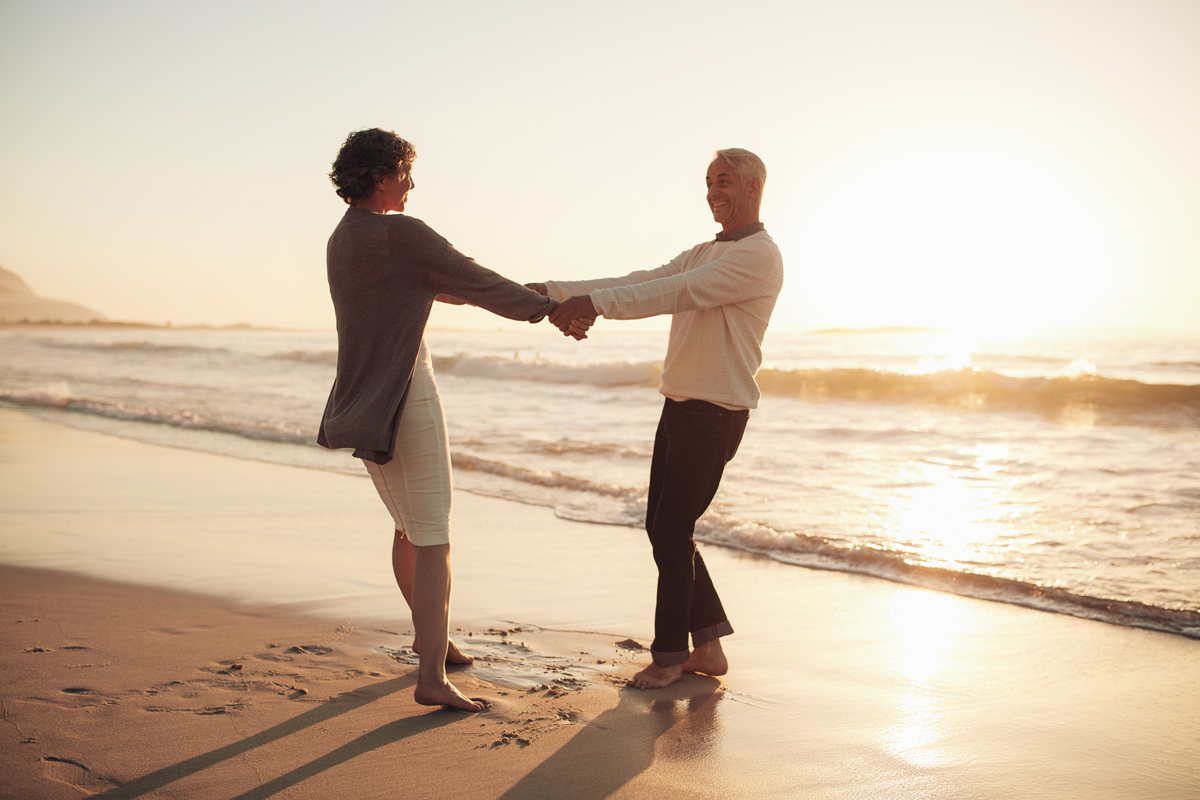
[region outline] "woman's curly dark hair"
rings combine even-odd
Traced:
[[[416,158],[416,151],[413,145],[393,132],[372,128],[351,133],[340,148],[329,177],[335,186],[337,194],[348,204],[355,200],[366,199],[373,194],[376,184],[386,178],[399,175],[402,169]]]

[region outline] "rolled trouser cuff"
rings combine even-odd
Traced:
[[[687,660],[690,654],[688,650],[664,653],[652,650],[651,653],[654,664],[660,667],[670,667],[684,664]]]
[[[715,625],[704,628],[691,634],[693,647],[699,647],[709,642],[734,633],[731,623],[726,620]],[[669,652],[662,652],[651,649],[652,660],[658,667],[667,667],[679,665],[685,663],[691,654],[688,650]]]
[[[697,647],[719,638],[730,635],[735,632],[730,623],[726,620],[715,625],[704,628],[691,634],[692,638],[693,647]]]

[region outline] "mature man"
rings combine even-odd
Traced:
[[[652,662],[628,681],[630,686],[646,689],[663,687],[680,680],[685,671],[721,676],[729,667],[719,638],[734,632],[693,539],[694,525],[715,496],[726,463],[734,457],[752,408],[756,408],[760,393],[754,377],[761,363],[761,345],[783,281],[782,256],[758,216],[767,169],[757,155],[742,149],[718,150],[707,171],[708,205],[722,229],[714,240],[699,244],[658,269],[634,272],[624,277],[585,281],[551,281],[530,286],[562,302],[551,314],[551,321],[566,333],[574,320],[643,318],[663,314],[673,315],[660,392],[666,397],[656,436],[651,467],[646,524],[659,574]]]

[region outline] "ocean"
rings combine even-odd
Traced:
[[[976,338],[940,331],[769,333],[758,379],[764,395],[713,505],[697,527],[697,540],[750,552],[799,567],[853,572],[975,597],[1200,638],[1200,336],[1067,332],[1005,338]],[[490,331],[429,330],[427,335],[449,423],[456,489],[552,508],[562,518],[634,527],[642,524],[652,441],[662,400],[657,390],[667,333],[621,330],[621,324],[600,320],[586,342],[567,340],[548,325]],[[329,452],[315,445],[316,430],[334,375],[337,337],[332,332],[45,326],[0,330],[0,403],[70,425],[166,445],[367,477],[349,451]]]

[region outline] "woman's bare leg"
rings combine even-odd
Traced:
[[[394,534],[392,553],[392,563],[395,579],[409,608],[412,609],[413,573],[415,566],[415,548],[406,536],[405,532],[397,529]]]
[[[417,702],[424,705],[444,705],[468,711],[482,711],[485,706],[466,697],[451,684],[446,676],[445,665],[448,643],[448,624],[451,578],[449,543],[415,547],[415,553],[412,588],[412,616],[418,638],[426,643],[427,650],[419,657],[418,680],[414,695]]]
[[[410,609],[413,609],[413,577],[416,560],[416,549],[403,531],[396,530],[392,550],[392,565],[396,581]],[[446,663],[458,665],[471,665],[474,658],[462,652],[451,639],[448,643]],[[420,654],[419,638],[414,638],[413,651]]]

